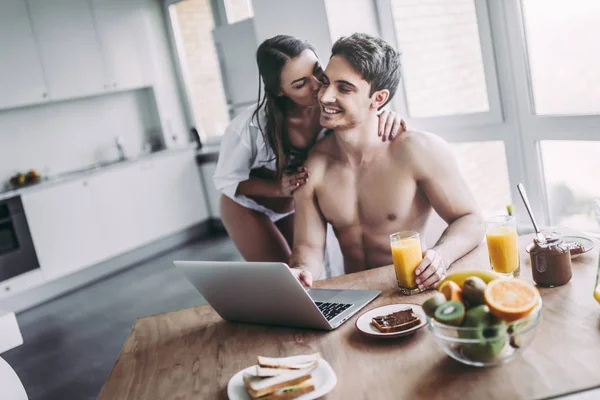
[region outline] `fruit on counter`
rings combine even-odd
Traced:
[[[447,275],[437,286],[438,290],[444,283],[448,281],[452,281],[456,283],[462,287],[466,279],[470,277],[475,276],[481,278],[486,284],[496,279],[499,279],[501,276],[493,271],[489,270],[481,269],[467,269],[453,272]]]
[[[19,185],[23,185],[25,182],[25,175],[19,173],[14,176],[10,178],[10,183],[15,186]]]
[[[422,307],[427,316],[434,319],[435,312],[439,306],[447,302],[447,300],[444,294],[439,292],[437,292],[422,304]]]
[[[476,339],[481,341],[477,343],[464,343],[461,345],[463,354],[471,360],[480,361],[486,361],[494,358],[501,352],[505,345],[507,340],[506,329],[506,323],[491,313],[489,308],[485,305],[481,305],[470,309],[466,313],[462,325],[463,328],[472,328],[459,330],[458,337],[465,339]]]
[[[40,179],[40,175],[37,171],[32,169],[33,170],[28,171],[28,172],[25,176],[25,180],[27,183],[31,183],[38,182]]]
[[[453,281],[447,281],[438,289],[440,293],[444,294],[447,300],[449,301],[453,300],[457,301],[462,302],[462,288],[458,284]]]
[[[19,186],[23,185],[27,183],[36,183],[40,181],[41,177],[37,171],[32,169],[25,174],[19,173],[11,177],[9,181],[11,185],[15,186]]]
[[[462,289],[462,297],[464,301],[469,307],[473,307],[486,304],[485,299],[484,293],[487,285],[482,279],[476,276],[471,276],[464,281]]]
[[[448,325],[455,326],[460,326],[465,316],[465,308],[462,302],[455,300],[451,300],[441,305],[436,309],[434,317],[438,322]]]
[[[488,284],[484,294],[486,303],[492,314],[505,321],[510,322],[520,319],[526,316],[539,304],[540,296],[538,289],[533,285],[518,279],[502,279],[493,281]]]

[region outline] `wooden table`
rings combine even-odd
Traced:
[[[565,394],[600,386],[600,307],[592,296],[598,258],[598,241],[595,249],[573,261],[573,278],[566,286],[540,290],[543,298],[543,318],[533,342],[519,357],[507,364],[490,368],[475,368],[460,364],[449,357],[439,348],[426,328],[407,338],[381,340],[365,337],[355,327],[354,323],[360,312],[335,331],[327,332],[224,322],[208,305],[141,318],[135,324],[99,397],[103,400],[130,399],[203,399],[226,398],[227,381],[238,371],[256,363],[257,355],[282,356],[320,352],[337,373],[338,384],[326,399],[538,399]],[[317,282],[316,286],[334,288],[379,289],[384,292],[365,309],[391,303],[404,302],[422,303],[432,292],[406,297],[397,292],[393,268],[389,266]],[[453,266],[453,270],[468,268],[489,268],[487,247],[483,244]],[[531,241],[531,236],[520,237],[521,279],[532,282],[530,262],[524,246]]]

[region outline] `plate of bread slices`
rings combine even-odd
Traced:
[[[414,333],[425,326],[427,322],[426,314],[420,305],[404,303],[392,304],[379,307],[365,312],[357,319],[355,324],[357,329],[367,336],[382,338],[391,338],[409,335]]]
[[[288,357],[273,357],[257,356],[257,363],[238,372],[230,379],[227,389],[229,400],[286,400],[290,399],[305,400],[316,399],[330,392],[337,383],[337,377],[328,362],[321,358],[320,353],[305,355],[299,355]]]

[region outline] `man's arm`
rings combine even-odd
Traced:
[[[423,261],[416,270],[417,282],[420,287],[430,287],[437,283],[445,274],[448,267],[457,260],[472,250],[482,241],[484,234],[484,225],[480,211],[468,186],[460,171],[450,147],[445,141],[433,135],[422,133],[411,139],[411,158],[416,168],[418,186],[423,190],[434,210],[449,224],[434,247],[427,252]]]
[[[315,188],[319,182],[323,172],[321,163],[315,161],[315,157],[309,157],[307,164],[310,174],[308,181],[294,192],[295,209],[294,226],[294,243],[289,265],[297,278],[307,287],[312,286],[312,277],[319,278],[323,271],[323,262],[326,238],[326,221],[319,208]]]

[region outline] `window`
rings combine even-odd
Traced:
[[[575,115],[600,113],[600,53],[599,49],[600,39],[600,2],[595,0],[522,0],[522,6],[533,93],[536,115]]]
[[[594,211],[595,199],[600,199],[600,163],[598,157],[600,153],[600,141],[562,141],[541,141],[541,150],[548,205],[550,214],[550,223],[555,226],[565,226],[571,228],[600,232],[600,210]]]
[[[253,10],[251,0],[225,0],[227,9],[227,17],[229,24],[234,23],[246,19],[253,17]]]
[[[494,215],[507,213],[506,205],[511,204],[511,197],[507,164],[504,144],[501,140],[500,141],[451,143],[460,168],[485,218]]]
[[[169,12],[181,68],[183,74],[190,103],[191,112],[198,127],[207,136],[215,136],[223,134],[229,120],[227,103],[222,83],[220,66],[212,35],[212,31],[215,25],[210,0],[185,0],[169,6]]]
[[[418,0],[390,0],[398,49],[402,52],[402,67],[408,113],[410,117],[433,117],[488,112],[490,109],[474,0],[432,0],[425,2]]]

